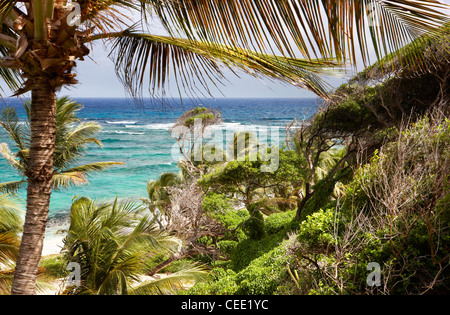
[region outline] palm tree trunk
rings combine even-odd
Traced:
[[[56,101],[55,90],[48,82],[48,78],[35,78],[35,85],[32,91],[31,112],[31,139],[30,150],[29,169],[26,175],[28,178],[27,201],[27,209],[22,240],[16,265],[15,274],[12,286],[11,294],[16,295],[31,295],[35,294],[35,284],[41,257],[52,189],[53,159],[55,144],[56,122]]]

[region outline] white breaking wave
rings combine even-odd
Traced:
[[[116,134],[121,134],[136,135],[143,135],[146,133],[142,132],[133,132],[119,131],[115,131]]]
[[[224,123],[219,125],[211,126],[211,130],[226,130],[239,131],[258,132],[262,132],[268,130],[270,130],[270,128],[282,128],[284,127],[277,126],[257,125],[246,125],[239,123],[232,122],[228,123]]]
[[[212,131],[216,130],[220,130],[227,131],[227,130],[234,131],[261,132],[269,131],[273,128],[285,128],[281,126],[254,125],[246,125],[239,123],[233,122],[221,123],[223,124],[210,126],[206,129]],[[175,125],[172,123],[153,123],[155,124],[137,125],[131,125],[126,124],[125,127],[129,129],[133,129],[160,130],[171,130],[169,129]]]
[[[169,130],[173,125],[173,123],[155,123],[157,124],[138,125],[125,125],[126,128],[140,129],[157,130]]]
[[[106,121],[107,124],[120,124],[129,125],[133,125],[137,123],[136,121]]]

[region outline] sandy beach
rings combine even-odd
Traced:
[[[59,254],[63,246],[63,240],[67,233],[68,228],[70,223],[68,214],[61,214],[49,218],[47,225],[44,242],[43,250],[42,255],[45,256],[50,255]]]
[[[59,254],[63,246],[63,240],[66,234],[65,233],[59,234],[57,234],[58,228],[49,228],[51,229],[47,229],[46,236],[44,240],[44,243],[42,255],[44,256],[56,254]]]

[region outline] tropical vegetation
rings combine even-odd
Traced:
[[[448,8],[436,0],[408,0],[244,1],[191,0],[184,1],[122,0],[118,1],[6,0],[0,2],[0,77],[18,95],[31,92],[29,137],[24,135],[12,111],[4,112],[4,125],[20,150],[16,158],[3,146],[3,154],[27,179],[27,209],[11,290],[11,294],[34,294],[52,189],[79,182],[81,173],[99,169],[92,166],[82,169],[68,165],[78,154],[57,146],[59,134],[56,93],[62,88],[76,84],[75,64],[90,55],[90,44],[98,41],[109,42],[116,72],[132,96],[140,97],[146,84],[152,96],[165,96],[169,77],[174,76],[180,94],[196,95],[217,86],[224,78],[223,68],[271,79],[309,89],[330,102],[309,121],[290,125],[286,148],[280,148],[281,169],[263,174],[258,171],[265,162],[260,158],[201,166],[186,153],[183,181],[168,185],[149,184],[148,209],[157,209],[166,217],[159,221],[165,232],[179,238],[181,246],[171,252],[161,252],[161,263],[150,270],[150,275],[182,259],[199,260],[213,268],[215,280],[192,288],[190,292],[261,294],[281,293],[358,293],[367,290],[361,283],[365,261],[380,261],[390,277],[383,288],[377,288],[372,292],[395,293],[446,290],[448,251],[447,223],[448,181],[448,93],[448,28],[436,30],[450,20],[442,11]],[[73,204],[73,217],[86,214],[98,223],[80,230],[73,224],[68,237],[69,251],[83,265],[83,290],[69,292],[123,294],[134,291],[129,280],[136,280],[136,270],[142,271],[141,258],[135,250],[147,244],[150,216],[129,224],[129,208],[116,203],[104,207],[81,198]],[[356,63],[359,58],[368,66],[372,49],[380,61],[334,93],[323,79],[333,69]],[[409,193],[399,208],[380,198],[385,188],[407,182]],[[148,34],[146,22],[156,16],[166,29],[168,36]],[[214,114],[200,108],[190,116],[214,121]],[[420,142],[433,151],[409,151],[405,142],[412,145]],[[141,16],[139,23],[132,21],[123,10],[133,11]],[[386,221],[378,222],[371,208],[386,214]],[[95,242],[86,247],[82,237],[95,235]],[[89,265],[92,252],[104,265]],[[433,89],[419,89],[431,76]],[[126,222],[110,225],[123,216]],[[103,246],[109,249],[103,254],[97,250]],[[420,133],[430,134],[426,139],[418,137]],[[422,262],[410,257],[426,257]],[[191,127],[191,120],[187,120],[185,127]],[[398,178],[390,173],[399,170]]]
[[[158,229],[150,213],[139,215],[139,205],[128,201],[105,203],[101,204],[83,197],[74,201],[72,205],[69,230],[64,240],[63,257],[67,263],[77,263],[80,267],[80,277],[78,285],[73,284],[64,289],[63,294],[99,295],[164,294],[173,292],[188,285],[190,281],[206,278],[207,274],[201,267],[192,264],[175,273],[161,279],[146,279],[142,277],[151,269],[151,257],[156,254],[173,251],[178,244],[178,240]]]
[[[97,138],[101,130],[101,125],[96,122],[87,121],[82,123],[77,113],[83,108],[81,104],[73,101],[66,97],[63,97],[56,100],[56,138],[54,158],[53,187],[54,190],[66,189],[72,186],[76,186],[88,184],[88,176],[93,173],[102,171],[113,166],[124,164],[119,162],[97,162],[81,165],[76,165],[86,152],[90,144],[94,144],[101,147],[103,143]],[[30,158],[29,154],[30,150],[30,103],[26,102],[24,107],[27,118],[25,123],[19,119],[15,108],[8,107],[3,109],[0,115],[0,126],[6,131],[16,147],[17,153],[13,154],[6,143],[0,144],[1,148],[1,154],[6,161],[21,175],[22,180],[4,183],[0,183],[0,191],[7,193],[14,193],[27,183],[26,175],[29,170]]]

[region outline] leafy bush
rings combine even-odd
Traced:
[[[245,268],[255,259],[270,251],[281,243],[284,237],[284,234],[280,233],[279,234],[269,235],[259,240],[252,239],[248,238],[238,243],[235,249],[234,253],[232,257],[232,268],[237,272]]]
[[[265,219],[265,232],[269,235],[278,233],[290,227],[290,223],[295,219],[296,211],[288,211],[286,212],[276,213],[269,216]]]
[[[276,293],[278,287],[288,278],[287,274],[286,265],[290,259],[286,254],[285,242],[278,242],[278,246],[276,247],[252,261],[247,267],[237,274],[236,279],[238,286],[237,294],[250,295],[268,295]]]
[[[196,119],[201,119],[202,123],[209,123],[207,122],[212,121],[216,118],[215,117],[213,113],[205,113],[203,114],[198,114],[194,116],[187,119],[184,124],[185,126],[190,128],[193,127]]]
[[[363,165],[356,171],[354,179],[347,187],[344,199],[307,217],[290,245],[290,252],[295,259],[291,266],[297,276],[291,278],[296,286],[296,292],[320,294],[356,294],[367,293],[397,294],[438,293],[449,292],[446,283],[450,275],[449,266],[449,256],[450,233],[449,229],[450,181],[449,169],[450,125],[449,120],[438,115],[431,118],[425,118],[410,126],[400,134],[397,141],[384,145],[373,157],[367,165]],[[366,282],[368,274],[367,267],[370,262],[377,262],[381,267],[382,286],[378,287],[369,287]]]
[[[277,242],[277,246],[273,248],[253,261],[245,268],[237,273],[233,270],[221,268],[216,268],[211,271],[211,281],[198,283],[185,292],[181,292],[181,294],[196,295],[227,295],[231,294],[248,295],[263,295],[274,294],[283,289],[280,287],[287,279],[286,264],[290,258],[286,254],[285,242]]]
[[[221,252],[225,254],[226,255],[231,256],[233,255],[238,244],[238,242],[237,241],[229,240],[223,240],[219,242],[218,243],[218,247],[220,248]]]
[[[249,212],[245,209],[237,210],[239,211],[234,210],[231,199],[224,194],[212,193],[208,193],[204,198],[202,203],[202,207],[206,214],[213,219],[223,224],[225,228],[229,229],[225,236],[225,239],[236,240],[236,241],[245,239],[246,237],[242,229],[238,228],[243,222],[249,218]]]
[[[236,273],[229,269],[226,270],[222,268],[216,268],[211,271],[210,276],[210,281],[206,282],[200,282],[196,284],[188,290],[179,293],[185,295],[230,295],[235,294],[238,289],[238,286],[236,282]]]
[[[257,240],[261,239],[264,235],[264,218],[261,212],[260,212],[255,204],[251,204],[248,208],[248,212],[250,213],[250,218],[245,221],[243,225],[243,229],[246,234],[250,239]]]
[[[309,247],[313,247],[317,246],[322,247],[326,247],[333,243],[335,239],[334,234],[334,208],[330,208],[325,210],[321,209],[317,212],[307,217],[307,219],[301,223],[299,232],[298,233],[298,239],[300,242],[308,244]]]
[[[230,199],[224,194],[213,193],[209,193],[204,196],[202,203],[202,207],[205,212],[211,217],[216,218],[214,217],[219,217],[229,211],[233,209],[232,203]]]

